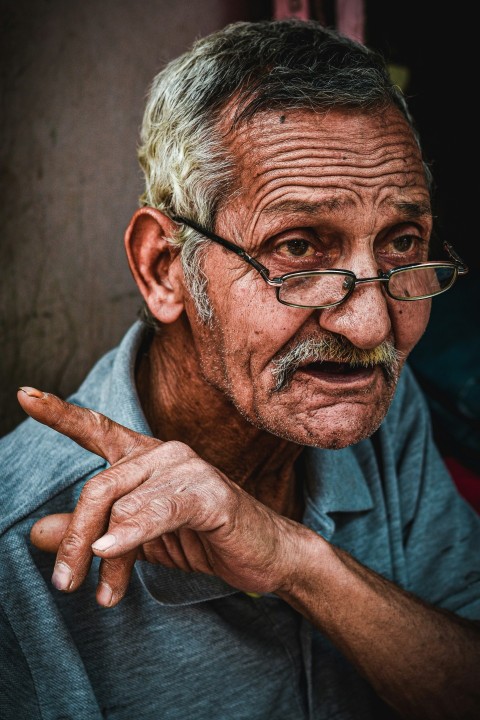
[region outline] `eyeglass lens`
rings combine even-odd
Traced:
[[[330,273],[326,272],[319,274],[314,273],[284,278],[283,282],[278,291],[278,298],[283,302],[308,307],[313,307],[334,305],[342,301],[349,293],[355,281],[352,276],[340,273]],[[456,267],[446,265],[437,267],[423,267],[400,270],[391,275],[389,281],[389,291],[392,296],[398,299],[412,299],[439,294],[450,287],[454,282],[456,275]]]
[[[441,266],[439,267],[424,267],[412,268],[408,270],[400,270],[391,276],[389,282],[389,290],[391,295],[399,299],[413,299],[438,294],[449,288],[455,279],[456,275],[456,268],[451,266]]]

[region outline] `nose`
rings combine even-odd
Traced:
[[[383,288],[384,282],[370,282],[357,285],[348,299],[343,303],[337,306],[319,311],[319,324],[324,329],[344,336],[359,348],[366,349],[371,349],[378,346],[384,341],[391,338],[392,324],[389,309],[389,301]],[[356,276],[360,278],[376,276],[371,271],[369,274],[362,272]]]

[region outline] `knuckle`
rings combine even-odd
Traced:
[[[217,483],[213,492],[209,493],[209,496],[213,504],[219,507],[227,507],[233,504],[237,505],[238,501],[238,497],[234,495],[229,487],[224,483]]]
[[[206,479],[209,475],[212,475],[214,471],[212,467],[198,456],[194,455],[193,457],[189,457],[184,463],[184,467],[186,471],[190,473],[196,480],[199,476]]]
[[[176,497],[172,496],[170,497],[165,497],[153,498],[149,504],[148,509],[149,514],[152,520],[155,521],[159,519],[165,519],[165,517],[174,517],[179,514],[180,504]]]
[[[65,427],[69,425],[72,420],[72,413],[75,414],[75,409],[72,404],[54,395],[49,394],[50,401],[48,404],[48,423],[51,428],[59,432],[63,431]]]
[[[129,583],[131,568],[131,564],[128,557],[112,560],[104,560],[102,564],[102,570],[101,579],[109,585],[112,590],[112,595],[123,595]]]
[[[236,502],[236,499],[232,497],[232,492],[226,487],[219,483],[215,488],[206,485],[196,488],[195,495],[195,501],[193,510],[196,517],[207,514],[208,516],[212,515],[225,518],[229,517]]]
[[[86,409],[87,411],[91,422],[91,424],[93,420],[93,425],[96,426],[97,431],[102,434],[106,434],[110,430],[111,424],[110,419],[106,416],[92,409],[88,408]]]
[[[113,577],[117,578],[121,577],[129,566],[128,557],[119,557],[121,558],[109,559],[102,559],[102,578],[104,581],[108,575],[110,585]]]
[[[73,557],[83,550],[86,544],[85,538],[81,535],[75,532],[69,532],[64,538],[59,548],[59,555],[67,559]]]
[[[79,500],[83,503],[99,503],[103,501],[110,500],[117,487],[117,479],[115,471],[111,472],[112,468],[108,471],[89,480],[85,484],[80,494]]]
[[[123,527],[127,534],[129,540],[135,542],[138,540],[138,545],[142,544],[142,539],[146,533],[150,530],[150,525],[148,516],[145,515],[140,518],[135,516],[126,520]]]
[[[111,520],[116,523],[118,523],[130,518],[140,509],[140,503],[132,498],[122,498],[122,499],[114,503],[111,509]]]
[[[110,420],[105,416],[96,411],[89,408],[83,408],[82,414],[76,423],[78,437],[80,441],[87,441],[93,437],[102,437],[107,434],[110,424]]]
[[[187,459],[194,458],[198,458],[195,452],[186,444],[180,441],[176,440],[172,440],[164,443],[160,447],[162,453],[166,453],[171,456],[181,458],[183,457]]]

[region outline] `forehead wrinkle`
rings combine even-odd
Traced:
[[[363,138],[354,134],[344,137],[319,137],[317,132],[308,130],[303,136],[293,133],[290,139],[288,133],[280,135],[265,133],[238,133],[230,146],[237,159],[237,195],[245,195],[252,191],[252,180],[254,185],[260,181],[257,191],[261,192],[263,188],[271,182],[276,185],[295,177],[300,185],[309,186],[308,178],[319,179],[327,185],[334,178],[338,186],[355,191],[355,187],[373,187],[389,176],[406,179],[392,183],[404,187],[424,180],[423,169],[417,167],[420,157],[414,139],[403,133],[400,139],[380,131],[378,138],[369,137],[369,142],[365,143]],[[252,147],[256,161],[252,164]],[[320,161],[321,167],[316,167],[316,161]],[[288,139],[294,140],[293,148]],[[353,187],[348,183],[353,180]]]
[[[299,134],[297,130],[291,133],[249,133],[242,137],[237,136],[230,147],[236,157],[239,176],[246,172],[250,176],[273,172],[292,167],[292,163],[312,162],[330,160],[329,165],[324,164],[324,168],[333,172],[337,170],[344,172],[349,166],[357,172],[381,167],[393,162],[401,162],[403,167],[415,164],[421,159],[415,140],[406,133],[397,136],[390,127],[389,132],[380,132],[376,138],[370,133],[366,138],[355,134],[323,136],[316,128],[308,129]],[[252,167],[252,148],[255,148],[255,162]],[[273,166],[268,167],[273,161]]]
[[[327,146],[317,147],[309,145],[288,150],[282,149],[275,153],[275,145],[270,145],[270,153],[264,155],[260,152],[261,148],[257,148],[255,165],[253,169],[249,163],[251,152],[245,151],[239,158],[239,164],[240,174],[245,173],[256,177],[265,173],[270,174],[287,169],[308,173],[310,166],[320,160],[322,170],[328,173],[333,173],[337,172],[346,173],[349,169],[355,173],[361,175],[363,171],[377,170],[385,166],[398,164],[398,168],[403,172],[409,172],[416,164],[421,159],[413,146],[408,151],[405,146],[399,147],[399,142],[385,145],[374,152],[354,153],[351,149],[340,151]],[[272,163],[271,167],[267,166]]]
[[[268,218],[281,214],[290,215],[302,214],[309,218],[323,214],[333,214],[337,212],[355,208],[358,203],[362,204],[372,202],[373,198],[361,195],[362,190],[375,191],[379,185],[382,191],[376,201],[377,209],[387,206],[410,220],[425,218],[431,215],[430,198],[420,200],[399,198],[398,193],[409,187],[415,187],[417,180],[414,173],[399,174],[395,169],[379,177],[359,177],[355,174],[353,184],[351,175],[322,178],[322,184],[318,186],[310,182],[310,178],[318,178],[318,173],[302,173],[302,177],[296,176],[296,187],[288,189],[288,194],[297,193],[305,197],[277,198],[285,194],[285,181],[289,182],[290,174],[278,173],[273,177],[262,176],[262,181],[257,190],[261,196],[256,199],[261,209],[253,209],[253,215],[261,214]],[[322,195],[312,200],[305,196],[307,190],[309,196]],[[419,185],[422,181],[423,176],[419,171],[418,176]],[[385,180],[390,177],[390,181],[385,187]],[[392,197],[392,193],[396,193],[398,197]]]
[[[311,158],[334,158],[339,166],[353,164],[366,167],[381,160],[381,164],[393,159],[420,159],[420,151],[413,137],[407,131],[398,133],[399,127],[380,128],[378,132],[359,133],[349,132],[335,134],[335,131],[325,134],[317,128],[292,128],[289,133],[282,129],[277,133],[250,133],[242,137],[237,137],[233,144],[240,160],[251,157],[252,144],[255,146],[257,158],[265,152],[268,160],[275,154],[275,161],[279,163]]]
[[[273,166],[267,167],[271,158],[266,158],[267,166],[263,165],[261,157],[257,159],[254,171],[250,168],[248,182],[244,175],[240,193],[241,195],[252,191],[252,178],[255,183],[260,181],[259,190],[270,183],[276,184],[295,179],[299,185],[308,185],[308,179],[316,180],[327,185],[333,181],[341,188],[354,190],[355,184],[359,187],[374,187],[389,177],[399,179],[393,185],[405,186],[418,184],[422,185],[425,181],[423,166],[418,164],[419,157],[415,152],[399,154],[398,150],[383,153],[375,157],[364,158],[362,162],[357,162],[357,158],[350,157],[350,161],[340,160],[337,156],[325,155],[320,151],[301,151],[297,148],[290,158],[276,156]],[[331,161],[318,166],[315,161],[323,161],[327,158]]]

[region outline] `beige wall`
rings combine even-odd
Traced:
[[[8,431],[25,417],[17,405],[15,388],[24,383],[65,396],[74,390],[97,358],[116,343],[136,316],[140,301],[123,250],[123,231],[136,207],[142,184],[135,153],[145,95],[151,79],[164,63],[187,48],[193,39],[237,19],[246,19],[246,3],[222,0],[32,0],[2,1],[2,109],[1,113],[0,342],[0,435]]]

